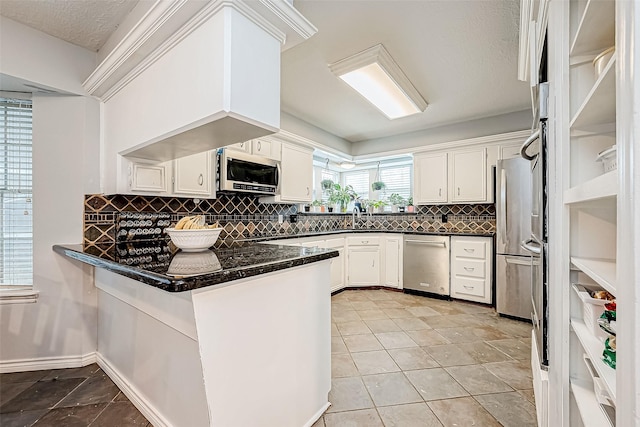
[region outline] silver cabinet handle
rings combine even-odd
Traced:
[[[540,244],[535,241],[534,239],[530,238],[529,239],[522,241],[520,246],[527,251],[535,254],[539,254],[541,253],[541,249]]]
[[[457,195],[460,196],[460,187],[458,187],[457,190]]]
[[[258,151],[261,151],[261,141],[258,141],[257,143],[257,147]]]
[[[467,271],[473,271],[476,269],[472,267],[465,267],[463,268]]]
[[[369,241],[368,240],[364,240],[360,242],[363,244],[368,244]]]
[[[204,181],[204,179],[203,174],[200,174],[198,180],[198,185],[202,186]]]
[[[244,144],[246,143],[242,142],[240,144],[240,148],[244,148]]]
[[[527,154],[527,150],[531,144],[537,140],[540,136],[540,130],[538,129],[534,132],[533,132],[529,138],[527,138],[521,147],[520,152],[521,157],[525,159],[530,161],[534,160],[537,155],[529,156],[531,155]]]
[[[464,288],[470,290],[474,289],[474,287],[472,286],[467,285],[463,285]]]
[[[307,196],[310,195],[310,191],[309,187],[306,187],[306,192]]]
[[[465,252],[471,253],[475,252],[475,249],[465,248],[463,248]]]
[[[443,192],[441,190],[443,189],[439,188],[439,198],[442,194],[441,193]]]
[[[375,260],[372,260],[372,267],[375,267]]]

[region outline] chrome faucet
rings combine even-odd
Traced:
[[[361,218],[361,214],[359,209],[358,207],[354,207],[352,211],[352,229],[355,229],[356,227],[356,213],[358,219]]]

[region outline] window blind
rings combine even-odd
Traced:
[[[386,196],[388,196],[396,192],[406,200],[412,195],[412,175],[411,177],[412,169],[411,165],[403,165],[399,166],[380,167],[380,180],[386,184],[385,190]]]
[[[360,171],[346,172],[343,173],[344,181],[344,185],[351,185],[358,196],[362,199],[369,199],[369,192],[370,188],[369,183],[369,170],[358,170]]]
[[[0,273],[0,285],[31,285],[33,280],[32,260],[33,256],[32,213],[32,104],[30,100],[0,98]]]

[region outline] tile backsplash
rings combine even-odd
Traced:
[[[192,198],[148,196],[91,194],[85,196],[84,211],[84,250],[98,255],[113,248],[116,241],[120,216],[129,212],[161,213],[173,223],[185,215],[204,214],[208,223],[217,222],[224,228],[219,238],[222,242],[236,239],[278,234],[291,234],[352,228],[352,214],[327,214],[299,213],[296,222],[290,222],[290,216],[298,213],[297,205],[259,203],[257,197],[220,194],[216,199],[202,200],[196,204]],[[362,215],[357,221],[357,227],[378,230],[417,231],[484,234],[495,232],[495,206],[491,204],[472,205],[448,205],[418,206],[415,213]],[[442,221],[442,214],[447,215],[447,222]],[[278,223],[281,214],[285,222]]]

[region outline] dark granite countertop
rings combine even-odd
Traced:
[[[267,242],[271,240],[275,240],[295,238],[314,237],[319,236],[341,234],[364,233],[404,234],[407,235],[432,235],[455,236],[480,237],[493,237],[496,232],[470,233],[458,233],[447,231],[438,232],[434,231],[414,231],[385,229],[345,229],[339,230],[317,231],[302,233],[279,233],[240,239],[240,241],[247,242]]]
[[[123,243],[119,243],[99,256],[85,252],[82,245],[54,245],[53,250],[58,253],[91,265],[96,266],[170,292],[181,292],[214,285],[316,262],[338,256],[338,251],[329,249],[260,244],[253,242],[238,242],[230,247],[215,247],[204,252],[188,253],[178,250],[166,240],[151,240]]]

